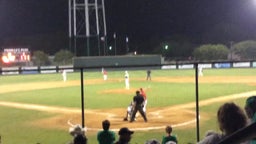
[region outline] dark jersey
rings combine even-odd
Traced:
[[[143,96],[139,95],[135,96],[134,96],[133,100],[134,100],[135,103],[136,101],[136,105],[141,105],[144,101],[144,100]]]

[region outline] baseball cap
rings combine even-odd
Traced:
[[[120,129],[118,133],[120,135],[129,134],[133,134],[135,132],[130,130],[126,127],[124,127]]]

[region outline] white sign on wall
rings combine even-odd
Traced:
[[[233,62],[233,67],[250,67],[250,62],[235,62],[234,64]]]

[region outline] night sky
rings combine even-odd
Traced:
[[[193,42],[201,44],[206,43],[228,43],[231,41],[238,41],[250,39],[256,39],[256,3],[252,0],[105,0],[106,17],[107,25],[107,32],[109,37],[113,36],[113,33],[116,32],[117,36],[122,37],[128,36],[131,43],[136,46],[145,44],[152,39],[164,39],[177,35],[193,40]],[[64,32],[68,35],[68,0],[0,0],[0,40],[12,37],[20,37],[59,32],[59,31]]]

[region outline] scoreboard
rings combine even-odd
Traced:
[[[2,53],[2,61],[5,63],[13,63],[22,62],[26,62],[30,61],[31,57],[30,52],[28,48],[4,48],[4,51]]]

